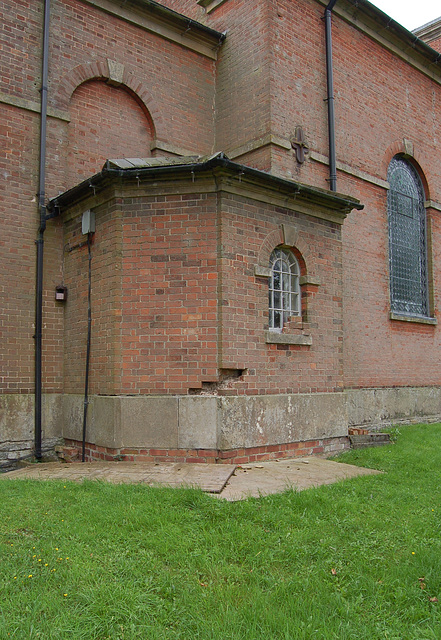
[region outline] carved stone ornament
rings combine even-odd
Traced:
[[[301,164],[306,160],[306,155],[309,151],[309,147],[305,140],[303,129],[301,126],[297,126],[295,130],[295,136],[291,140],[291,145],[296,155],[296,159],[299,164]]]

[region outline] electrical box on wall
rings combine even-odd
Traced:
[[[82,235],[86,235],[90,233],[95,233],[95,213],[90,210],[86,210],[82,216]]]
[[[65,286],[61,285],[56,287],[55,292],[55,300],[59,302],[65,302],[67,299],[67,289]]]

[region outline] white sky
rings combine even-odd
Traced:
[[[439,0],[370,0],[371,3],[375,5],[409,30],[412,30],[425,24],[441,16],[441,4]]]

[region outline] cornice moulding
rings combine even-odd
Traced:
[[[118,17],[123,20],[175,43],[192,50],[216,61],[219,47],[222,45],[225,35],[167,8],[152,0],[128,0],[123,3],[112,0],[82,0],[87,4],[95,7],[107,13]]]

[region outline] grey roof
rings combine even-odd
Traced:
[[[415,29],[413,31],[414,34],[430,46],[431,42],[441,37],[441,17],[439,17],[422,26]]]
[[[165,156],[153,158],[152,157],[144,158],[132,158],[110,159],[107,160],[104,166],[105,169],[141,169],[153,167],[160,167],[186,165],[202,164],[217,157],[227,157],[220,153],[216,153],[209,156],[182,156],[178,157],[172,156],[171,157]]]

